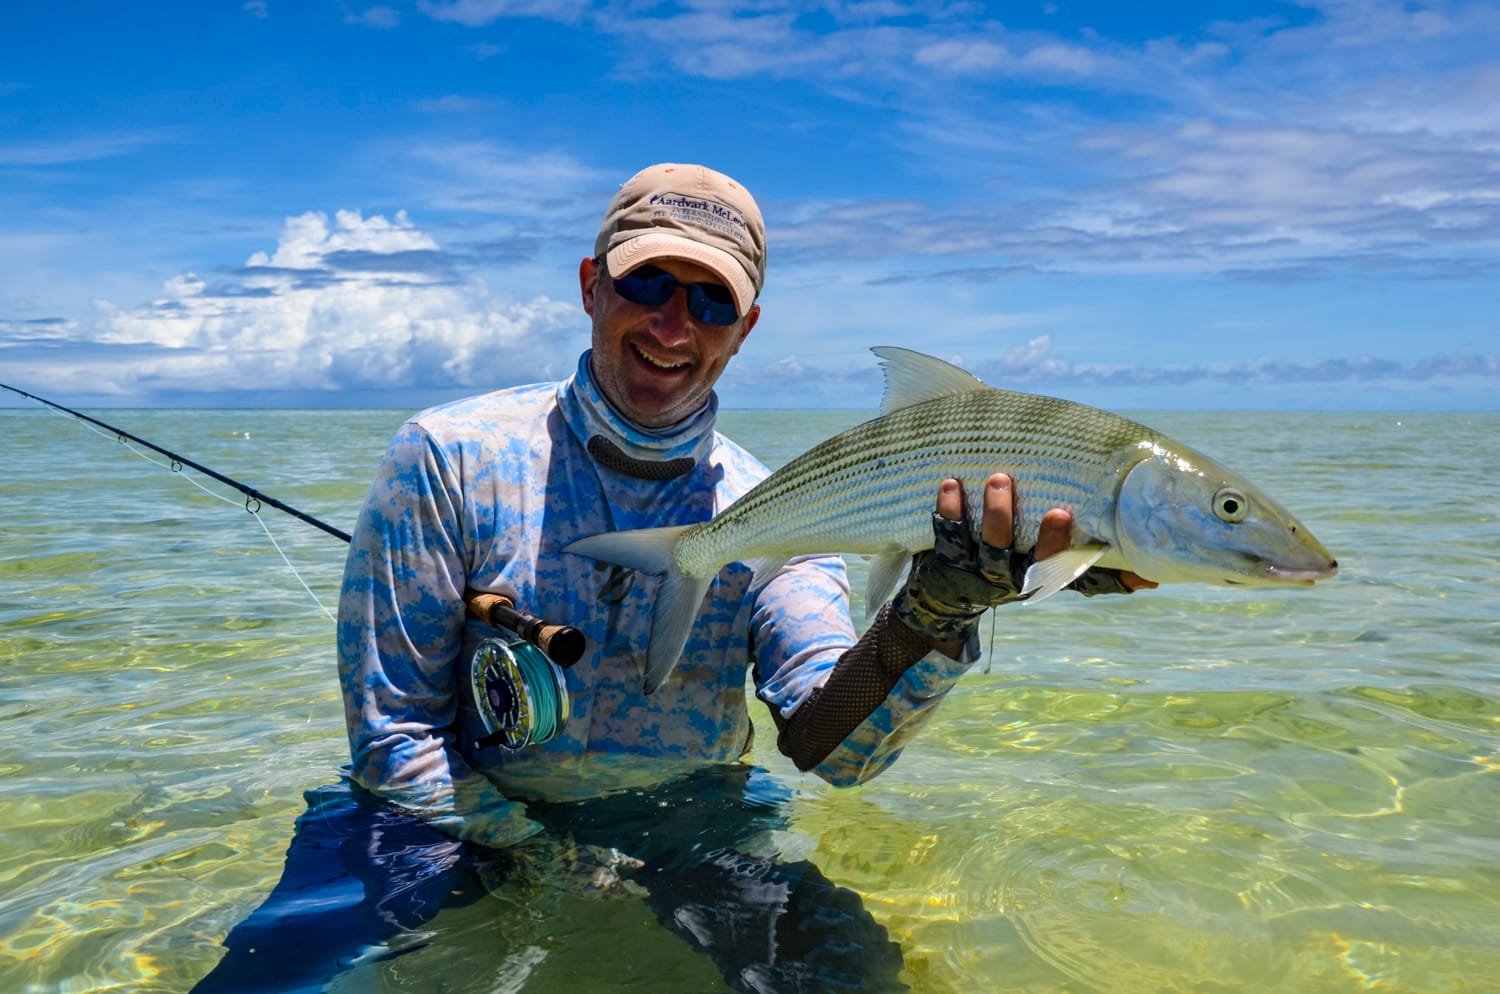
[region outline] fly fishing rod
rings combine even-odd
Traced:
[[[469,615],[493,627],[511,630],[564,668],[572,666],[582,656],[586,646],[586,639],[577,628],[552,623],[518,609],[509,597],[469,590],[465,594],[466,611]],[[0,383],[0,387],[113,433],[119,441],[135,442],[170,459],[172,472],[180,472],[185,465],[245,495],[245,509],[254,515],[262,505],[273,507],[346,542],[352,542],[350,534],[212,469],[108,423],[7,384]]]
[[[161,454],[172,460],[171,469],[177,473],[185,465],[246,495],[246,510],[255,513],[259,504],[270,506],[293,516],[347,542],[352,541],[349,534],[211,469],[137,436],[95,418],[1,382],[0,387],[84,421],[94,424],[114,434],[119,441],[129,440]]]

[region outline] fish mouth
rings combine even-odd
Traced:
[[[1285,566],[1273,563],[1263,564],[1264,577],[1272,583],[1312,586],[1316,581],[1330,579],[1338,574],[1338,562],[1330,560],[1327,565],[1313,568]]]
[[[1313,586],[1317,580],[1329,579],[1337,575],[1339,570],[1337,561],[1330,559],[1326,565],[1311,567],[1286,565],[1247,557],[1253,563],[1252,572],[1234,577],[1220,577],[1224,584],[1234,586],[1290,585]]]

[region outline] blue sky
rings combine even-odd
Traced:
[[[404,407],[569,373],[589,334],[575,275],[614,187],[651,161],[702,161],[741,179],[761,201],[772,247],[761,322],[720,386],[725,406],[875,407],[880,381],[870,345],[900,344],[958,361],[991,383],[1121,408],[1500,409],[1500,9],[1489,3],[1017,3],[909,2],[420,0],[416,3],[206,1],[183,4],[17,4],[7,10],[0,40],[0,380],[67,403]]]

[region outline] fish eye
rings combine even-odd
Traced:
[[[1231,523],[1237,523],[1241,521],[1247,516],[1249,509],[1249,503],[1244,494],[1233,488],[1225,487],[1216,492],[1213,498],[1213,509],[1215,514],[1224,521]]]

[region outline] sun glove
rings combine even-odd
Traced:
[[[906,626],[939,642],[965,641],[981,616],[989,608],[1015,600],[1019,594],[1022,579],[1031,557],[1013,555],[1009,549],[994,547],[975,537],[966,518],[955,521],[933,512],[934,548],[915,554],[905,587],[893,601],[893,612]]]
[[[1010,549],[992,547],[974,535],[966,518],[955,521],[933,512],[934,548],[915,554],[905,587],[892,602],[893,612],[906,626],[939,642],[965,641],[985,610],[1019,599],[1025,574],[1035,560],[1031,552],[1014,554]],[[1131,593],[1118,570],[1091,568],[1068,586],[1086,596]]]

